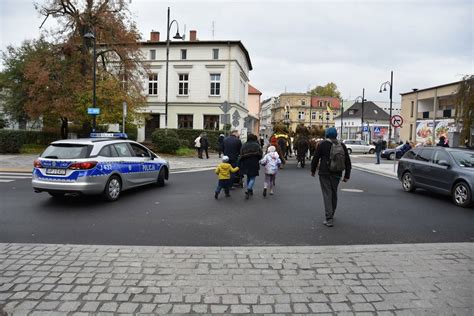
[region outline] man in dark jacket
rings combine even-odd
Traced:
[[[246,187],[245,198],[249,200],[249,197],[253,195],[253,187],[255,183],[255,179],[259,174],[260,158],[261,160],[263,155],[261,147],[258,142],[257,136],[253,134],[249,134],[247,137],[247,142],[242,146],[240,156],[240,175],[247,175]]]
[[[333,227],[333,219],[337,204],[337,188],[342,176],[342,171],[338,172],[334,172],[329,169],[331,148],[336,143],[337,145],[337,130],[333,127],[326,129],[326,136],[327,140],[321,142],[317,148],[311,164],[311,175],[314,177],[319,164],[319,176],[325,210],[326,220],[322,223],[328,227]],[[351,171],[351,163],[349,154],[345,145],[341,143],[344,151],[345,165],[344,176],[342,181],[346,182],[349,180]]]
[[[240,153],[242,145],[242,143],[238,136],[239,136],[238,132],[237,130],[233,130],[229,136],[224,139],[223,146],[223,151],[224,155],[229,157],[229,163],[233,166],[231,167],[236,167]],[[232,173],[231,176],[232,184],[234,181],[235,177],[235,173]]]
[[[380,164],[380,156],[383,149],[383,141],[380,137],[376,142],[374,140],[373,144],[375,145],[376,163],[376,164]]]
[[[220,134],[218,138],[218,151],[219,157],[220,159],[223,152],[223,146],[225,145],[223,145],[225,137],[225,135],[224,134]]]
[[[207,138],[207,134],[202,132],[200,140],[201,150],[201,154],[199,158],[203,158],[202,156],[204,152],[206,154],[206,158],[209,159],[208,149],[209,147],[209,143]]]

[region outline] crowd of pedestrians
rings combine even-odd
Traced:
[[[222,161],[215,169],[218,179],[218,183],[214,193],[215,200],[219,198],[220,191],[224,190],[225,196],[229,198],[231,189],[235,184],[245,186],[245,199],[249,200],[254,194],[255,182],[260,173],[260,168],[263,168],[265,180],[262,193],[264,198],[275,193],[276,176],[288,157],[286,149],[277,139],[271,139],[266,145],[264,141],[258,139],[256,135],[252,134],[247,135],[247,140],[243,145],[239,137],[238,131],[234,130],[229,136],[220,135],[218,141],[220,158],[222,154]],[[332,228],[334,221],[334,216],[337,205],[337,188],[341,180],[346,182],[350,179],[351,165],[350,157],[345,145],[337,140],[337,132],[335,128],[327,128],[326,133],[326,139],[320,141],[314,153],[311,165],[311,175],[314,177],[319,165],[319,180],[323,197],[323,203],[325,211],[325,218],[324,225]],[[196,139],[196,146],[201,145],[203,136],[201,133],[200,140]]]

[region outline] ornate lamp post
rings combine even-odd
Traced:
[[[183,39],[183,38],[179,33],[179,26],[177,21],[175,20],[170,21],[170,9],[168,6],[167,21],[167,32],[166,53],[166,71],[165,92],[165,129],[169,128],[168,127],[168,89],[169,67],[169,55],[170,37],[170,33],[171,27],[173,23],[176,23],[177,31],[176,35],[172,38],[177,39]]]
[[[392,102],[393,82],[393,71],[391,71],[391,80],[389,81],[387,81],[381,84],[379,91],[379,93],[382,93],[382,91],[387,91],[387,84],[389,87],[389,92],[390,104],[389,111],[390,121],[392,117]],[[392,136],[392,131],[391,122],[389,122],[389,136],[388,143],[390,144]]]
[[[93,39],[93,108],[96,108],[96,57],[97,59],[96,52],[96,38],[94,34],[95,33],[89,32],[84,35],[84,39],[85,38],[89,40]],[[96,114],[94,114],[93,117],[93,121],[92,132],[95,132],[96,128]]]

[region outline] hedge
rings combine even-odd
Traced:
[[[201,133],[206,132],[210,148],[218,151],[218,138],[220,134],[225,134],[224,131],[209,130],[187,129],[173,129],[178,135],[179,139],[183,141],[182,145],[190,148],[194,148],[194,141]]]
[[[60,135],[56,133],[37,131],[13,130],[0,130],[0,153],[19,153],[21,148],[23,144],[28,144],[47,145],[53,141],[60,139]]]
[[[177,149],[181,146],[180,141],[178,135],[175,130],[156,129],[152,134],[152,142],[157,148],[159,153],[175,153]]]

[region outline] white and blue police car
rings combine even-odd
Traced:
[[[120,133],[91,133],[90,138],[60,140],[52,142],[34,162],[34,166],[32,178],[32,186],[35,192],[47,192],[54,197],[62,197],[67,194],[102,194],[107,201],[115,201],[119,198],[122,191],[139,186],[154,183],[158,186],[164,186],[169,177],[169,163],[146,147],[134,141],[126,139],[126,134]]]

